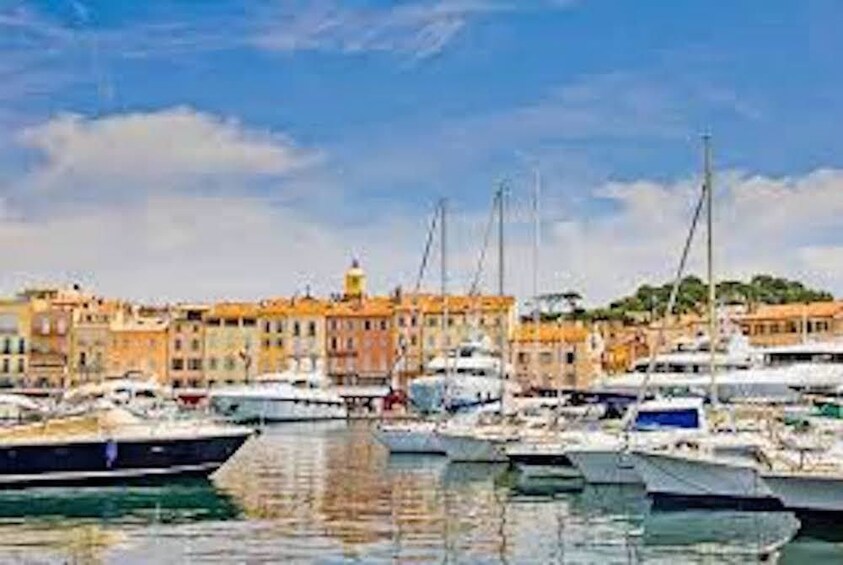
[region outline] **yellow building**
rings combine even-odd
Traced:
[[[288,368],[288,339],[287,332],[288,320],[287,316],[292,306],[291,301],[287,299],[267,300],[259,306],[259,325],[261,333],[258,361],[258,373],[282,372]]]
[[[227,383],[245,382],[255,375],[257,362],[259,357],[260,329],[258,325],[259,307],[253,303],[219,303],[212,306],[204,315],[204,324],[205,338],[204,343],[205,365],[204,374],[208,386]]]
[[[449,296],[445,297],[428,295],[422,302],[422,353],[421,357],[424,363],[428,363],[433,358],[454,347],[478,332],[487,338],[497,347],[506,346],[513,334],[517,321],[514,297],[508,296]]]
[[[163,382],[166,378],[168,363],[168,319],[161,317],[152,317],[140,316],[136,308],[133,312],[119,311],[110,324],[110,338],[108,346],[108,361],[106,367],[107,375],[120,375],[130,372],[139,372]]]
[[[587,328],[574,324],[542,323],[537,325],[532,323],[524,323],[518,327],[514,334],[511,345],[516,376],[520,384],[526,389],[579,389],[587,387],[599,371],[600,359],[593,349],[591,335]]]
[[[25,386],[28,366],[28,354],[31,326],[31,314],[29,302],[21,297],[0,299],[0,388],[19,387]]]
[[[173,307],[170,311],[170,321],[168,335],[169,362],[167,381],[175,388],[185,387],[196,388],[207,386],[204,373],[205,353],[205,330],[204,315],[209,310],[210,306],[181,304]]]

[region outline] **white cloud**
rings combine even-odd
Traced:
[[[188,175],[283,175],[311,163],[315,155],[296,148],[288,138],[267,132],[247,129],[235,120],[226,120],[185,107],[178,107],[156,112],[119,114],[96,119],[88,119],[72,114],[62,115],[43,124],[24,129],[19,136],[19,142],[28,148],[36,150],[47,160],[40,172],[43,176],[40,182],[56,185],[67,175],[78,177],[113,177],[125,181]]]

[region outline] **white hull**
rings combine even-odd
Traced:
[[[787,509],[832,512],[843,512],[843,477],[813,476],[804,474],[770,473],[764,473],[763,479],[775,497],[779,499]]]
[[[439,454],[445,456],[445,451],[440,443],[434,427],[413,429],[408,427],[394,428],[383,427],[377,429],[373,432],[377,440],[391,453]]]
[[[634,462],[630,454],[620,449],[608,447],[602,448],[579,448],[570,450],[565,453],[582,475],[586,482],[594,484],[642,484],[642,479],[635,467]]]
[[[506,442],[502,440],[482,438],[466,435],[438,434],[439,441],[450,461],[461,462],[501,463],[508,461],[505,450]]]
[[[228,395],[216,393],[211,396],[211,406],[215,412],[227,418],[237,422],[287,422],[344,419],[348,416],[344,402],[317,402],[300,399],[293,399],[238,395]]]
[[[749,499],[770,498],[772,493],[753,466],[660,452],[634,452],[631,459],[649,494],[687,497],[709,497],[735,499]]]

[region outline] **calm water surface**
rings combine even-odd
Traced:
[[[188,482],[172,486],[99,489],[38,489],[0,494],[0,558],[4,562],[51,563],[227,563],[231,562],[404,563],[689,563],[753,562],[755,550],[793,532],[800,525],[791,513],[746,513],[731,511],[656,511],[639,489],[611,488],[572,490],[566,484],[526,483],[503,466],[449,464],[441,457],[391,457],[371,438],[367,424],[277,425],[249,442],[212,481]],[[843,525],[803,525],[794,539],[781,552],[780,563],[843,562]]]

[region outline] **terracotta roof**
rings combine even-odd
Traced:
[[[329,302],[321,299],[310,297],[301,297],[299,298],[278,298],[267,300],[261,303],[259,309],[259,315],[265,316],[312,315],[324,315],[329,306]]]
[[[824,302],[815,302],[806,304],[798,303],[779,305],[763,305],[758,307],[754,312],[736,317],[738,321],[751,321],[778,320],[799,318],[806,316],[810,318],[819,317],[831,317],[843,314],[843,302],[839,301],[828,301]]]
[[[531,323],[525,323],[516,328],[513,341],[518,342],[531,342],[535,341],[544,342],[581,342],[587,340],[589,333],[585,327],[567,325],[560,325],[553,323],[542,323],[537,326]]]
[[[206,312],[206,316],[210,318],[230,318],[253,317],[257,317],[259,309],[257,304],[248,302],[225,302],[215,304]]]
[[[351,300],[335,302],[330,305],[326,313],[326,317],[391,317],[394,313],[394,303],[390,298],[384,297],[371,297],[360,300]]]
[[[451,295],[445,298],[439,295],[427,294],[414,295],[410,294],[402,296],[399,308],[403,310],[415,310],[430,314],[438,314],[444,312],[445,302],[450,313],[463,313],[475,311],[484,312],[498,312],[509,309],[515,305],[515,299],[511,296],[485,295],[470,296],[466,295]]]

